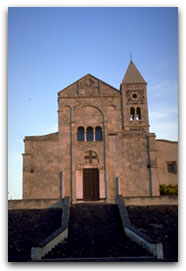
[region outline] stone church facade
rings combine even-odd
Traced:
[[[58,93],[58,132],[42,136],[26,136],[24,140],[25,144],[25,152],[23,156],[23,199],[53,199],[70,197],[72,202],[93,201],[100,201],[113,202],[118,194],[124,197],[159,196],[159,184],[177,184],[177,142],[155,139],[155,134],[149,132],[149,126],[147,96],[147,84],[133,62],[131,60],[122,82],[119,90],[111,86],[99,79],[89,74],[75,82]]]

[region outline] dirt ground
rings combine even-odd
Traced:
[[[62,214],[62,210],[57,208],[55,209],[31,210],[13,210],[8,212],[8,255],[9,261],[14,261],[19,260],[30,260],[31,247],[36,246],[49,235],[61,226]]]
[[[132,206],[127,208],[131,224],[142,232],[146,234],[154,240],[163,243],[164,253],[165,260],[170,261],[178,261],[178,206]]]
[[[36,246],[49,235],[61,226],[62,214],[62,209],[29,210],[17,210],[9,211],[8,216],[8,253],[9,261],[26,261],[30,259],[31,247]],[[150,237],[155,241],[162,242],[163,244],[165,260],[168,261],[178,261],[178,206],[132,206],[127,208],[128,213],[132,225]]]

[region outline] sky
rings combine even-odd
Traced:
[[[155,133],[157,139],[178,140],[178,12],[177,8],[120,8],[34,8],[12,8],[8,8],[8,187],[9,199],[22,198],[22,153],[24,153],[24,136],[41,135],[58,131],[57,100],[57,93],[62,89],[85,75],[90,73],[118,89],[129,64],[131,52],[133,61],[147,83],[150,131]]]

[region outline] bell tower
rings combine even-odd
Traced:
[[[122,95],[122,102],[123,126],[124,130],[133,131],[139,131],[147,133],[149,132],[148,108],[147,103],[147,84],[138,70],[132,60],[131,59],[129,65],[125,74],[121,85]]]

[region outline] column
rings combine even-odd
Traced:
[[[97,140],[95,138],[95,126],[93,129],[93,141]]]
[[[76,184],[76,200],[79,199],[83,199],[83,177],[82,170],[76,170],[75,174]]]

